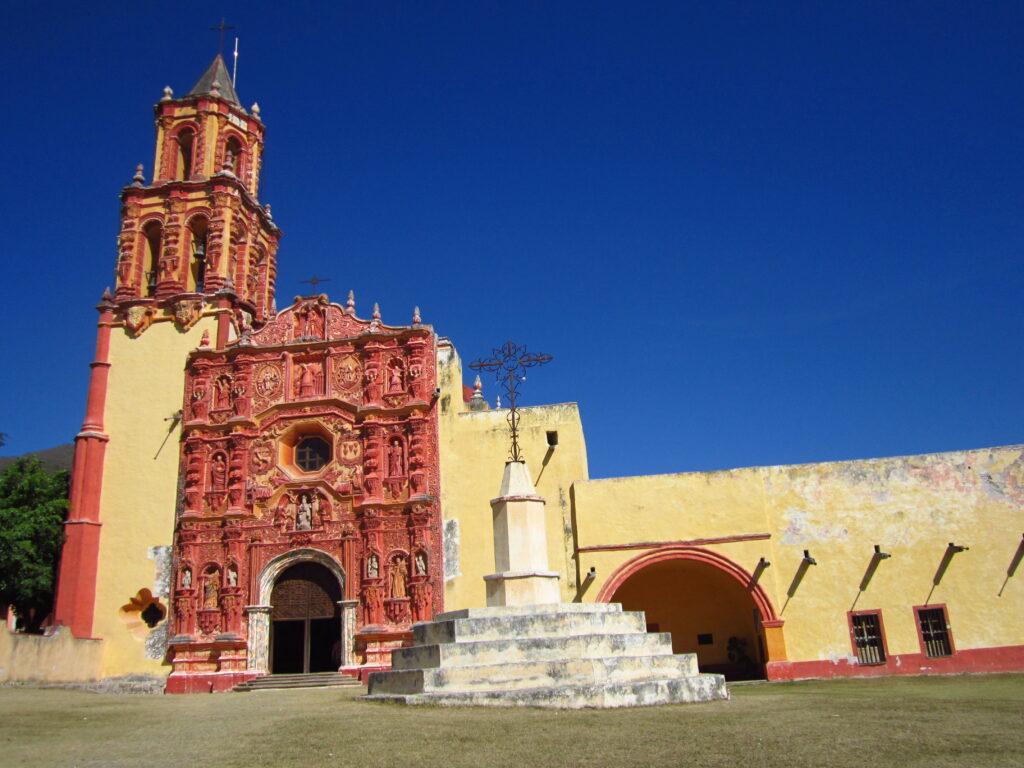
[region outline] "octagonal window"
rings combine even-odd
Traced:
[[[295,463],[303,472],[313,472],[322,468],[330,461],[331,453],[329,444],[321,437],[314,436],[301,439],[295,449]]]

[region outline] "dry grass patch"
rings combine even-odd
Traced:
[[[270,691],[245,694],[178,696],[127,696],[18,688],[0,688],[0,763],[6,765],[163,767],[202,764],[225,768],[292,765],[329,766],[482,768],[584,765],[592,767],[689,766],[841,767],[874,764],[908,766],[1005,766],[1019,764],[1023,750],[1024,674],[944,678],[915,678],[795,683],[736,687],[733,701],[625,710],[565,711],[407,707],[362,703],[351,690]]]

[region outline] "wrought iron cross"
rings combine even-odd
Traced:
[[[526,369],[548,363],[554,358],[550,355],[527,352],[525,345],[519,346],[512,341],[508,341],[499,348],[492,350],[492,357],[471,363],[469,367],[477,371],[488,371],[494,373],[498,382],[503,388],[507,396],[509,411],[507,418],[509,424],[511,441],[510,461],[521,462],[523,458],[518,441],[518,428],[519,416],[517,406],[517,399],[521,383],[525,378]]]
[[[223,53],[224,31],[226,30],[235,29],[235,27],[226,25],[226,19],[222,17],[218,26],[209,28],[212,31],[219,31],[219,47],[218,52],[222,54]]]

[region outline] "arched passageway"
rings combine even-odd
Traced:
[[[712,558],[695,556],[693,551],[649,556],[620,569],[606,588],[603,599],[622,604],[625,611],[644,611],[649,631],[671,633],[674,653],[696,653],[700,671],[724,674],[730,680],[765,678],[765,664],[768,660],[762,621],[774,617],[765,615],[766,599],[759,591],[756,595],[739,573],[724,568]]]
[[[337,671],[341,661],[341,626],[338,602],[342,599],[339,581],[327,567],[315,562],[299,562],[283,571],[275,582],[271,595],[271,672],[276,674]]]

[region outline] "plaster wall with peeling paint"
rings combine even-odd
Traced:
[[[1024,446],[1010,446],[927,455],[642,477],[582,480],[574,484],[576,532],[580,549],[579,570],[598,569],[584,599],[593,599],[636,553],[676,544],[712,550],[752,574],[762,556],[771,564],[758,579],[782,622],[788,661],[852,662],[853,654],[847,612],[881,609],[888,655],[921,654],[914,606],[945,605],[956,651],[1024,646],[1024,568],[1012,573],[1024,532]],[[939,573],[950,543],[969,548],[953,554]],[[876,545],[889,556],[871,568]],[[802,566],[805,550],[817,564]]]

